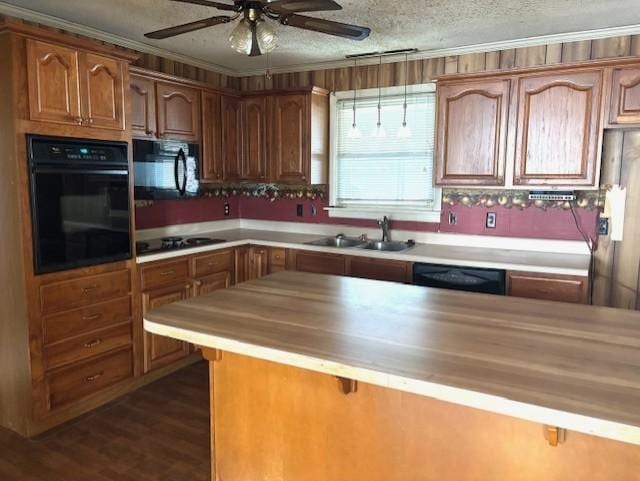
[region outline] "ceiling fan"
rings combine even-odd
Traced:
[[[229,23],[243,16],[229,37],[232,49],[250,56],[257,56],[272,51],[277,45],[277,35],[275,30],[265,19],[277,21],[286,26],[290,26],[355,40],[363,40],[369,36],[370,28],[337,22],[301,15],[297,13],[337,10],[342,10],[341,6],[333,0],[234,0],[233,4],[229,4],[207,0],[171,0],[173,1],[206,6],[234,13],[230,15],[216,16],[148,33],[144,36],[153,39],[164,39],[221,24]]]

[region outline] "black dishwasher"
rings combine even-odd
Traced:
[[[467,267],[433,264],[415,263],[413,270],[413,284],[423,286],[500,295],[505,295],[505,270]]]

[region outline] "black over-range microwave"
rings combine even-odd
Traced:
[[[199,145],[171,140],[145,140],[133,139],[133,148],[135,199],[145,200],[176,199],[199,196]]]
[[[34,261],[34,272],[40,274],[132,258],[131,244],[128,145],[122,142],[91,141],[80,139],[62,138],[27,135],[28,148]]]

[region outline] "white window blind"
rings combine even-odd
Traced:
[[[383,96],[381,103],[381,123],[385,135],[375,135],[378,116],[378,97],[358,99],[356,103],[356,121],[359,138],[352,135],[353,114],[353,98],[344,98],[337,101],[335,115],[336,146],[334,156],[335,190],[333,201],[340,207],[380,207],[384,206],[427,210],[433,208],[436,200],[433,184],[433,163],[435,132],[435,94],[431,92],[409,94],[407,101],[407,126],[411,134],[407,139],[398,135],[402,126],[404,95]]]

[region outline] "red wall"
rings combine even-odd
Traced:
[[[187,223],[239,218],[280,221],[345,225],[376,228],[376,222],[371,220],[330,218],[324,208],[327,204],[326,200],[282,199],[272,202],[267,199],[251,197],[234,197],[228,198],[208,198],[173,201],[156,201],[153,206],[136,208],[136,227],[142,229]],[[546,210],[532,207],[522,210],[515,208],[494,207],[490,208],[480,207],[451,206],[446,205],[442,207],[441,223],[431,223],[396,221],[391,223],[391,229],[488,235],[553,239],[578,240],[582,239],[570,211],[555,208]],[[598,214],[596,210],[575,209],[583,230],[593,239],[596,239],[596,226]],[[495,229],[486,229],[485,224],[487,212],[497,212],[497,224]],[[448,225],[449,212],[455,213],[457,217],[457,225]],[[230,203],[231,213],[230,217],[224,217],[223,211],[225,202]],[[303,217],[296,216],[296,207],[299,203],[303,205]],[[311,205],[316,207],[317,212],[316,216],[311,215]]]

